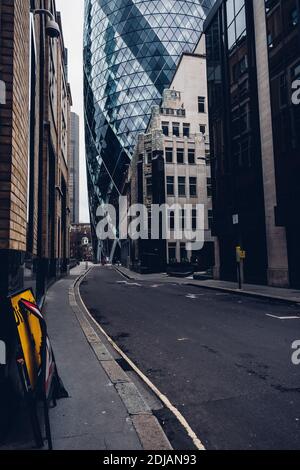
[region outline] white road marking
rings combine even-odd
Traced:
[[[194,300],[198,299],[196,298],[198,297],[194,294],[190,294],[186,295],[186,298]]]
[[[283,316],[283,317],[270,314],[266,314],[266,316],[280,320],[300,320],[300,316]]]
[[[117,284],[121,284],[129,286],[133,286],[142,287],[142,285],[137,283],[134,283],[126,281],[117,281]]]
[[[204,451],[206,450],[204,446],[201,441],[180,412],[170,401],[167,396],[161,393],[160,391],[143,373],[129,358],[117,345],[96,320],[92,316],[85,305],[81,296],[79,288],[80,284],[84,280],[88,273],[86,273],[79,281],[79,285],[77,291],[78,295],[83,306],[87,314],[90,319],[100,330],[117,352],[121,355],[144,382],[157,396],[161,401],[175,416],[184,428],[198,450]]]
[[[188,338],[179,338],[178,341],[180,342],[187,341],[190,339]]]

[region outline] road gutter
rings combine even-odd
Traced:
[[[94,326],[104,335],[122,357],[128,361],[125,354],[121,351],[98,324],[91,315],[84,304],[79,291],[80,285],[90,271],[94,268],[92,266],[86,273],[78,277],[69,289],[69,300],[70,306],[76,317],[83,331],[90,346],[95,354],[97,359],[105,371],[125,406],[144,450],[158,451],[168,451],[173,450],[169,441],[157,419],[135,385],[126,373],[118,364],[99,337]]]

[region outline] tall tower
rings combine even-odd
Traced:
[[[86,148],[90,207],[92,226],[96,226],[95,213],[100,202],[114,202],[118,197],[122,187],[124,174],[129,163],[139,133],[145,131],[150,118],[152,106],[161,102],[163,92],[170,84],[182,53],[193,51],[202,31],[205,18],[215,1],[213,0],[85,0],[84,59]]]
[[[70,174],[69,183],[70,205],[71,214],[70,215],[71,220],[71,224],[79,224],[79,195],[80,187],[79,189],[80,181],[79,175],[80,167],[80,160],[79,127],[79,117],[76,113],[72,112],[71,115],[71,161],[69,162],[70,168],[69,167]]]

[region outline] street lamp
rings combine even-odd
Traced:
[[[49,10],[43,9],[38,9],[34,10],[30,11],[35,15],[37,14],[42,15],[47,15],[49,19],[47,20],[46,27],[46,33],[49,37],[54,38],[59,38],[61,34],[59,26],[55,19],[53,15]]]

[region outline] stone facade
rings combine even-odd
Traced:
[[[169,239],[151,240],[134,242],[127,245],[121,261],[137,270],[162,270],[168,265],[194,262],[199,270],[206,270],[214,265],[214,241],[211,235],[210,224],[212,213],[212,205],[210,190],[209,142],[207,104],[206,63],[202,40],[195,54],[183,54],[170,88],[165,90],[161,106],[154,106],[147,132],[139,136],[129,173],[129,182],[130,204],[141,203],[145,205],[150,213],[152,204],[166,204],[171,207],[189,205],[195,209],[199,205],[204,205],[204,248],[196,253],[186,248],[188,239],[176,236],[176,218],[182,220],[182,215],[168,214],[166,224],[170,229]],[[185,213],[185,226],[187,226],[188,214]]]
[[[270,89],[267,37],[267,32],[265,14],[265,2],[262,0],[257,0],[253,3],[254,13],[254,26],[255,24],[257,75],[259,106],[260,126],[262,151],[263,179],[265,203],[265,213],[268,263],[268,284],[273,286],[286,287],[289,285],[288,255],[287,252],[286,233],[284,227],[276,227],[275,216],[275,209],[277,204],[276,181],[274,155],[271,100]]]

